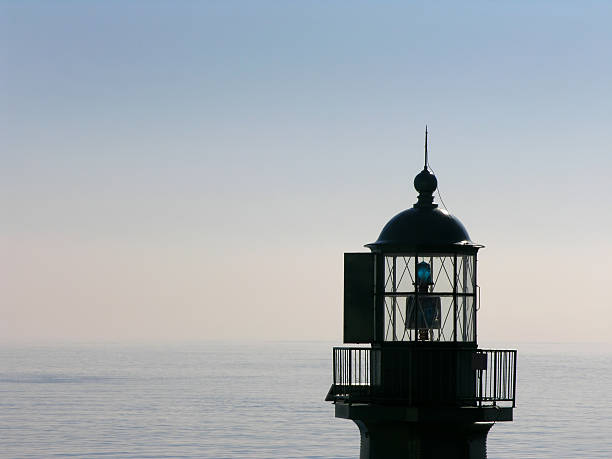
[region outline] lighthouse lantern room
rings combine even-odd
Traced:
[[[460,221],[434,203],[433,194],[437,187],[437,179],[428,167],[426,132],[424,169],[413,179],[418,201],[410,208],[399,213],[386,224],[375,242],[366,245],[370,253],[344,253],[344,341],[354,347],[336,347],[333,351],[333,382],[326,399],[335,403],[335,416],[354,420],[361,431],[361,458],[486,458],[486,435],[495,421],[511,421],[515,400],[516,374],[516,350],[479,349],[477,343],[477,311],[479,307],[477,275],[477,252],[482,246],[472,242],[466,229]]]

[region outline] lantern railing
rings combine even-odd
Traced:
[[[423,348],[411,350],[402,350],[394,354],[385,353],[388,357],[383,361],[381,349],[360,347],[333,347],[333,384],[328,395],[329,401],[397,403],[412,406],[431,404],[467,406],[515,405],[516,371],[516,350],[466,349],[456,349],[452,352],[431,348]]]
[[[358,347],[333,347],[333,388],[335,397],[347,397],[360,395],[367,396],[371,393],[372,379],[372,353],[378,353],[370,348]]]
[[[477,369],[477,381],[478,385],[477,390],[479,406],[489,402],[495,405],[499,402],[509,401],[515,407],[516,374],[517,354],[516,350],[478,350],[477,354],[482,360],[486,359],[486,363],[483,368]]]

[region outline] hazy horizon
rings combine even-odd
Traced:
[[[479,253],[478,272],[482,303],[478,321],[479,342],[579,342],[611,344],[612,302],[606,288],[612,279],[611,206],[612,124],[612,5],[601,2],[436,3],[312,2],[0,2],[0,62],[1,202],[0,343],[108,342],[174,342],[200,340],[342,340],[342,253],[365,250],[390,218],[417,201],[411,180],[422,169],[424,125],[430,126],[430,158],[447,209],[464,223],[473,241],[486,245]]]

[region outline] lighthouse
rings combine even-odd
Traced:
[[[464,224],[434,203],[433,194],[437,188],[437,179],[428,166],[426,131],[424,168],[415,177],[414,186],[418,194],[416,204],[390,219],[375,242],[366,245],[370,252],[344,253],[344,314],[343,335],[345,346],[333,348],[333,383],[325,399],[334,403],[335,417],[354,420],[361,434],[360,459],[485,459],[487,434],[495,422],[512,421],[515,404],[516,374],[516,350],[479,348],[477,340],[477,313],[480,306],[477,276],[477,253],[483,246],[472,242]]]

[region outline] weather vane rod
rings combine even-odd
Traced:
[[[427,126],[426,124],[425,137],[425,161],[424,168],[427,169],[428,163],[428,133]]]

